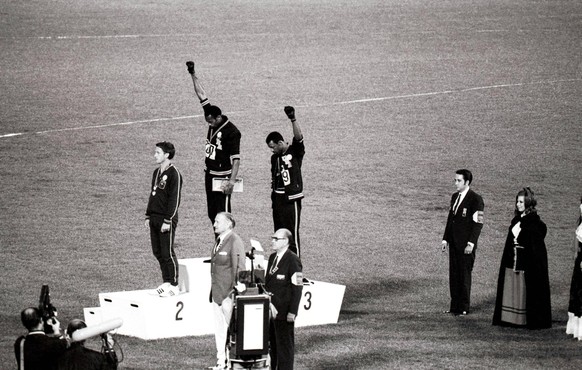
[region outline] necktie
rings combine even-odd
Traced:
[[[278,260],[278,256],[276,256],[274,260],[270,270],[270,274],[273,274],[276,268]]]
[[[215,245],[213,249],[213,254],[216,254],[217,250],[218,251],[220,244],[221,241],[219,236],[216,241]]]
[[[460,201],[461,195],[461,194],[460,192],[457,198],[453,207],[453,213],[456,214]]]

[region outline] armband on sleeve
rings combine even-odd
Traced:
[[[484,218],[484,212],[482,211],[476,211],[473,215],[473,221],[476,223],[483,224]]]
[[[293,274],[291,278],[291,283],[294,285],[298,286],[302,286],[303,284],[303,277],[302,272],[297,272]]]

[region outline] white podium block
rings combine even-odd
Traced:
[[[211,282],[210,263],[204,263],[205,260],[210,260],[210,256],[205,258],[196,258],[178,259],[179,268],[178,285],[182,292],[187,292],[205,295],[206,293],[207,301],[210,293]]]
[[[84,320],[88,327],[91,326],[99,325],[100,324],[104,321],[102,317],[102,311],[101,307],[91,307],[89,308],[84,308]]]
[[[159,297],[154,290],[131,291],[108,293],[100,293],[99,298],[101,307],[102,321],[120,317],[123,321],[123,325],[117,330],[118,334],[132,336],[144,339],[154,339],[212,334],[214,330],[214,323],[212,319],[212,308],[207,295],[203,297],[194,293],[183,293],[173,297]]]
[[[117,334],[132,336],[147,340],[154,339],[214,334],[214,317],[209,297],[211,286],[210,263],[203,263],[210,258],[198,258],[179,259],[179,286],[182,293],[173,297],[160,297],[155,293],[155,289],[103,293],[99,294],[100,307],[84,308],[85,321],[89,327],[118,317],[123,320],[123,325],[116,330]],[[337,323],[346,286],[313,280],[310,285],[304,285],[296,323],[296,327],[330,324]],[[255,268],[265,261],[255,260]]]
[[[318,281],[311,280],[312,284],[303,286],[302,297],[300,302],[299,309],[295,324],[296,327],[329,324],[333,324],[338,322],[339,315],[345,291],[345,286],[341,285]]]

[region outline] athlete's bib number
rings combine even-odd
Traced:
[[[291,183],[290,178],[289,171],[285,169],[281,171],[281,175],[284,185],[287,186]]]
[[[216,145],[212,144],[207,142],[206,145],[205,151],[206,155],[206,157],[212,160],[215,160],[216,158]]]

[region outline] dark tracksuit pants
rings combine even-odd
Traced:
[[[216,215],[220,212],[231,212],[231,194],[225,194],[221,192],[216,192],[212,191],[212,179],[216,177],[206,172],[205,175],[205,184],[207,203],[207,210],[208,216],[212,224],[214,223]],[[217,176],[221,178],[223,177]]]
[[[293,236],[293,240],[290,242],[289,249],[295,253],[300,258],[300,241],[299,232],[301,209],[301,199],[289,202],[285,194],[281,194],[272,192],[272,207],[274,226],[274,231],[283,228],[289,229]]]
[[[178,285],[178,263],[174,248],[174,240],[177,223],[173,224],[168,232],[162,233],[161,231],[161,227],[164,221],[164,216],[152,215],[150,217],[150,234],[153,254],[157,259],[160,265],[163,281],[174,285]]]

